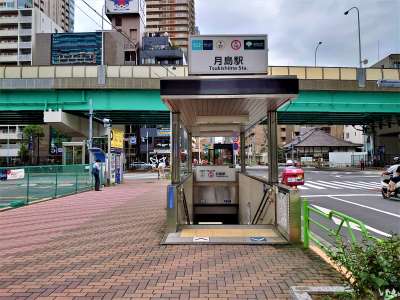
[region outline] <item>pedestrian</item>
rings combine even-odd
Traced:
[[[360,165],[361,171],[364,171],[365,169],[365,163],[364,159],[361,159],[360,161]]]
[[[96,161],[93,165],[92,170],[92,174],[94,178],[95,182],[95,191],[100,191],[100,168],[101,170],[100,164],[100,160],[96,160]]]

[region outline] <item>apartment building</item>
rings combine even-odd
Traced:
[[[13,125],[0,125],[0,166],[8,165],[12,165],[15,160],[19,157],[19,152],[22,139],[23,126]]]
[[[147,16],[147,25],[146,30],[150,33],[157,33],[155,32],[163,33],[167,32],[171,39],[173,45],[181,48],[186,51],[188,48],[188,39],[190,34],[195,34],[196,30],[195,25],[195,11],[194,0],[146,0]]]
[[[46,3],[42,0],[39,4],[34,3],[30,0],[0,0],[0,65],[32,65],[32,49],[34,49],[36,40],[36,33],[42,33],[63,32],[63,28],[59,25],[44,12]],[[55,2],[48,2],[53,4]]]

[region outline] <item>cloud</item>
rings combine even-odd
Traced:
[[[318,51],[318,65],[331,66],[358,66],[358,42],[357,19],[356,11],[351,11],[346,17],[343,12],[353,6],[358,6],[360,10],[362,49],[363,57],[368,59],[372,64],[378,60],[378,42],[380,58],[392,53],[400,53],[400,0],[228,0],[195,0],[196,14],[196,22],[202,34],[248,34],[265,33],[269,35],[269,60],[271,65],[313,65],[315,48],[319,40],[323,42]],[[101,18],[89,10],[82,0],[76,0],[76,18],[75,25],[76,31],[89,31],[101,29]],[[100,14],[104,0],[87,0]],[[79,8],[85,11],[96,23],[82,13]]]
[[[352,11],[349,15],[345,16],[343,12],[356,4],[360,9],[363,58],[368,58],[371,63],[378,60],[378,40],[380,45],[380,58],[391,53],[400,53],[400,24],[398,12],[400,11],[400,0],[365,0],[361,1],[351,0],[249,0],[245,1],[241,0],[196,0],[196,21],[200,28],[202,34],[268,33],[269,37],[269,56],[271,65],[314,65],[314,50],[319,40],[323,42],[318,51],[318,64],[326,66],[356,66],[358,62],[358,37],[356,12]]]

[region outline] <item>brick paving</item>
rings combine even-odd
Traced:
[[[289,285],[337,284],[341,282],[340,276],[313,253],[291,246],[202,245],[184,246],[163,246],[159,245],[165,225],[165,183],[156,183],[129,181],[123,185],[107,189],[101,192],[89,192],[0,213],[0,299],[44,299],[48,300],[123,299],[289,299]]]

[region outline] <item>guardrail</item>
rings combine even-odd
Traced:
[[[90,165],[52,165],[50,166],[34,166],[28,167],[0,168],[0,208],[9,207],[17,207],[26,205],[33,201],[56,198],[85,191],[92,189],[94,184],[92,175]]]
[[[336,240],[342,236],[342,229],[347,228],[348,237],[352,243],[357,243],[359,240],[353,230],[359,231],[363,240],[373,239],[380,240],[369,233],[364,223],[343,213],[333,210],[327,213],[309,205],[307,200],[303,198],[303,246],[307,249],[310,245],[310,241],[314,242],[320,248],[325,251],[329,250],[333,246],[324,241],[313,231],[311,225],[314,225],[325,233]],[[331,228],[311,216],[311,213],[320,217],[335,227]]]
[[[103,72],[99,70],[100,66],[77,66],[26,66],[22,67],[12,66],[0,66],[0,79],[44,79],[67,78],[96,78]],[[268,75],[296,75],[299,79],[306,80],[330,80],[353,81],[357,80],[357,68],[339,67],[321,67],[299,66],[270,66],[268,69]],[[111,66],[105,66],[105,78],[153,78],[155,79],[165,77],[188,76],[188,66],[130,66],[126,65],[122,66]],[[400,80],[400,69],[390,69],[366,68],[366,81],[391,80]]]

